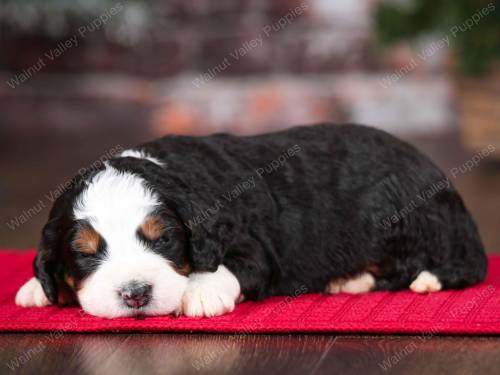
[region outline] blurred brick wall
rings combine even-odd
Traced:
[[[140,122],[156,135],[168,133],[206,133],[216,131],[232,131],[242,133],[253,133],[283,128],[294,124],[327,121],[363,122],[401,133],[439,131],[447,128],[453,120],[451,87],[446,77],[441,75],[442,57],[434,58],[431,67],[423,63],[402,79],[388,85],[383,82],[391,72],[411,60],[411,51],[399,50],[385,58],[377,56],[373,43],[372,16],[377,0],[173,0],[152,2],[152,8],[141,17],[148,23],[130,44],[119,44],[105,39],[103,30],[85,36],[79,47],[64,54],[27,82],[14,89],[3,86],[0,90],[0,110],[11,125],[31,126],[12,109],[12,104],[25,102],[34,109],[33,97],[47,109],[42,116],[47,127],[84,126],[109,126],[117,113],[120,126]],[[58,41],[40,40],[32,35],[26,36],[23,43],[18,39],[6,37],[4,68],[9,72],[0,74],[3,81],[33,62]],[[95,109],[90,122],[88,112],[89,105]],[[115,17],[126,16],[125,10]]]
[[[205,72],[220,64],[226,58],[233,60],[228,68],[223,71],[222,75],[280,72],[300,73],[323,72],[347,68],[352,69],[369,67],[368,50],[369,46],[372,0],[203,0],[151,1],[151,7],[142,17],[146,18],[147,25],[141,28],[131,46],[121,45],[104,39],[102,30],[87,34],[81,41],[80,45],[52,62],[46,67],[46,71],[93,72],[119,71],[147,76],[160,77],[176,75],[188,71]],[[51,40],[32,33],[22,38],[3,36],[3,65],[15,69],[29,66],[47,50],[54,47],[58,40]],[[237,49],[244,48],[253,40],[260,37],[263,43],[248,49],[247,54],[236,60],[229,55]],[[115,17],[133,17],[121,11]],[[75,21],[73,29],[78,30],[79,23]],[[135,11],[136,17],[140,17],[141,11]],[[71,31],[66,38],[73,36]]]

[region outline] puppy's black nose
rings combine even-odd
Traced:
[[[119,294],[127,306],[138,309],[139,308],[147,305],[151,299],[152,285],[135,281],[126,284],[119,290]]]

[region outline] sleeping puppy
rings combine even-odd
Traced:
[[[204,137],[168,136],[126,151],[97,168],[75,177],[70,186],[55,202],[43,231],[34,267],[35,276],[19,290],[15,301],[22,306],[41,306],[67,303],[73,296],[89,314],[108,318],[176,313],[191,316],[217,316],[231,311],[240,300],[256,300],[277,295],[297,295],[297,292],[362,293],[374,290],[397,290],[409,288],[418,294],[452,288],[461,288],[480,282],[485,277],[487,261],[476,226],[450,181],[432,162],[411,146],[381,131],[364,126],[321,124],[269,134],[247,137],[219,134]]]

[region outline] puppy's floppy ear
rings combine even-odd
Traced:
[[[70,192],[66,191],[56,199],[49,215],[49,219],[42,231],[42,237],[38,249],[38,253],[34,261],[33,266],[34,274],[41,284],[46,296],[52,304],[56,304],[62,300],[59,297],[61,293],[61,286],[63,283],[64,270],[63,237],[69,228],[70,220],[67,216],[67,210],[69,205]],[[74,186],[79,186],[74,182]]]
[[[44,227],[42,233],[42,238],[38,249],[38,253],[33,263],[34,274],[40,282],[47,298],[48,298],[51,303],[56,304],[58,301],[58,283],[56,277],[58,269],[58,256],[59,237],[60,237],[59,229],[60,221],[58,218],[52,218]]]

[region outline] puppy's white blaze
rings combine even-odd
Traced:
[[[125,150],[119,155],[122,157],[131,157],[141,159],[145,159],[150,161],[160,166],[164,166],[164,164],[156,158],[153,157],[147,153],[143,151],[139,150]]]
[[[106,169],[97,174],[90,182],[77,201],[74,211],[75,219],[87,219],[95,230],[102,236],[106,244],[106,255],[94,272],[83,281],[77,295],[83,309],[91,314],[109,318],[136,314],[138,310],[127,308],[117,292],[125,284],[132,281],[144,282],[152,285],[152,297],[149,303],[140,309],[141,313],[148,315],[168,314],[177,309],[180,304],[183,293],[187,283],[187,277],[178,274],[164,257],[149,250],[137,237],[137,229],[145,219],[160,203],[158,197],[147,188],[144,180],[133,174],[120,172],[108,165]]]
[[[189,280],[182,301],[182,313],[187,316],[197,317],[202,316],[209,317],[221,315],[234,310],[235,304],[240,297],[241,287],[236,277],[225,266],[220,265],[216,272],[193,273],[189,276]]]
[[[115,231],[122,232],[119,234],[127,233],[128,237],[135,236],[135,231],[145,218],[160,202],[156,194],[146,187],[145,180],[133,174],[121,172],[107,165],[107,168],[95,175],[77,200],[74,210],[75,219],[88,219],[96,230],[109,236]]]
[[[34,307],[32,306],[40,307],[49,305],[50,301],[48,300],[38,279],[33,277],[21,287],[17,293],[15,298],[15,302],[18,306],[27,307]]]
[[[423,293],[440,291],[442,289],[442,285],[438,278],[433,274],[428,271],[424,270],[417,277],[411,284],[410,287],[411,290],[417,293]]]

